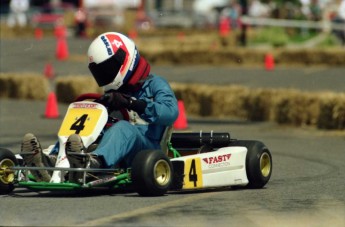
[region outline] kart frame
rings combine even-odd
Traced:
[[[10,150],[0,147],[0,194],[9,194],[16,188],[27,188],[31,190],[84,190],[101,188],[116,189],[133,187],[141,196],[160,196],[171,190],[191,190],[222,187],[226,186],[230,187],[261,188],[265,186],[269,180],[272,173],[272,157],[268,148],[261,141],[231,139],[229,133],[205,133],[201,131],[197,133],[191,132],[173,133],[171,126],[167,127],[162,136],[161,145],[161,150],[143,150],[135,156],[131,167],[110,169],[70,168],[65,155],[64,144],[70,134],[70,128],[78,122],[85,113],[89,113],[95,121],[92,126],[89,134],[81,136],[86,147],[94,143],[109,120],[107,109],[100,103],[84,101],[86,99],[98,99],[99,94],[83,94],[74,102],[70,104],[58,134],[59,142],[59,153],[56,167],[33,167],[25,166],[22,156],[18,154],[14,155]],[[48,182],[38,182],[30,172],[34,170],[45,170],[53,172],[52,180]],[[83,172],[80,183],[69,182],[66,172]]]

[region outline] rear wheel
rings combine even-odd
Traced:
[[[169,189],[172,181],[173,171],[172,165],[169,159],[162,151],[158,150],[145,150],[138,153],[135,157],[132,163],[131,174],[132,179],[134,187],[138,194],[142,196],[161,196],[165,194]]]
[[[14,184],[13,184],[15,177],[15,173],[10,171],[7,171],[8,169],[17,165],[17,160],[15,156],[10,150],[2,148],[0,148],[0,194],[7,194],[13,191],[14,189]]]
[[[230,146],[242,146],[247,148],[248,150],[246,158],[246,171],[249,182],[246,186],[248,188],[261,188],[265,186],[269,180],[271,176],[272,172],[272,158],[271,154],[269,150],[262,142],[258,141],[253,141],[239,140],[233,142]]]

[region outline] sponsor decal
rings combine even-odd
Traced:
[[[225,167],[230,165],[229,161],[231,156],[231,154],[223,154],[225,155],[220,155],[209,157],[203,158],[202,160],[207,164],[209,168],[218,168]]]
[[[92,109],[97,108],[97,105],[99,104],[95,103],[73,103],[73,108],[83,108]]]
[[[108,53],[108,55],[112,55],[113,51],[112,53],[112,49],[106,37],[105,36],[101,36],[101,39],[105,45]]]
[[[135,49],[134,55],[132,61],[131,66],[130,64],[130,69],[128,70],[133,71],[134,63],[135,65],[137,54],[137,50]]]
[[[228,162],[222,162],[224,163],[219,163],[207,165],[209,166],[207,167],[211,169],[212,168],[220,168],[230,166],[230,163]]]
[[[223,154],[225,155],[220,155],[211,157],[203,158],[203,161],[207,164],[212,164],[216,163],[225,162],[229,160],[231,156],[231,154]]]

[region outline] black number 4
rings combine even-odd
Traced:
[[[76,132],[74,133],[78,134],[83,130],[85,126],[85,122],[87,119],[88,115],[86,114],[83,115],[78,119],[74,122],[70,128],[70,130],[75,130]]]
[[[194,187],[198,186],[197,185],[198,177],[197,178],[196,168],[195,159],[193,159],[191,163],[191,165],[189,173],[189,180],[190,182],[194,182]]]

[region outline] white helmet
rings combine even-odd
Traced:
[[[138,64],[140,57],[139,53],[133,41],[124,35],[119,33],[113,32],[108,32],[100,35],[92,42],[88,50],[89,64],[89,68],[93,76],[100,87],[103,87],[105,92],[111,90],[118,90],[122,85],[127,83],[131,77]]]

